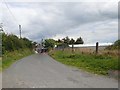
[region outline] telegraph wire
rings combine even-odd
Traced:
[[[10,9],[6,1],[7,0],[3,0],[5,5],[6,5],[7,8],[9,12],[13,18],[16,23],[17,23],[19,27],[20,39],[21,37],[21,26],[16,18]]]
[[[19,25],[19,24],[16,18],[10,9],[6,1],[7,0],[3,0],[5,5],[6,5],[7,8],[9,12],[12,16],[17,24]]]

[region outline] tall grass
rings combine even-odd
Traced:
[[[103,49],[99,49],[98,54],[100,55],[104,55],[111,56],[118,57],[119,53],[120,54],[118,50],[117,49],[115,50],[111,50]],[[74,48],[74,52],[78,53],[89,54],[95,54],[95,49],[93,48],[94,49],[88,48]],[[72,48],[66,48],[65,51],[71,52],[72,50]]]
[[[2,70],[2,57],[0,57],[0,73]]]
[[[94,73],[99,74],[107,75],[109,70],[120,70],[120,67],[118,65],[118,58],[117,54],[116,56],[114,56],[109,53],[107,53],[107,55],[104,53],[100,54],[102,53],[96,55],[94,52],[90,52],[91,50],[90,51],[86,50],[82,51],[84,50],[80,51],[81,50],[75,51],[73,54],[70,49],[65,49],[67,50],[61,51],[57,50],[50,52],[50,55],[58,61],[63,63],[64,64],[70,65],[73,66],[89,71]]]
[[[33,51],[29,49],[19,49],[21,50],[16,50],[11,52],[7,52],[3,55],[2,60],[2,70],[6,69],[7,68],[13,63],[18,60],[29,55],[33,54]]]

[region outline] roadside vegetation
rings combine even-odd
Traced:
[[[105,75],[109,73],[107,72],[110,70],[120,70],[120,66],[118,69],[118,57],[111,56],[107,55],[108,56],[104,55],[97,55],[93,54],[81,53],[75,52],[77,53],[73,53],[70,51],[66,50],[62,51],[63,50],[59,51],[54,51],[50,52],[50,55],[56,60],[64,64],[66,64],[72,66],[78,67],[78,68],[86,70],[97,74],[101,74]]]
[[[2,33],[2,60],[0,61],[2,61],[1,65],[2,63],[1,67],[2,65],[2,70],[6,69],[7,68],[13,63],[18,60],[29,55],[33,54],[33,51],[34,43],[31,43],[33,42],[26,38],[19,38],[15,35],[11,34],[8,34]]]
[[[111,50],[115,50],[115,49],[119,50],[120,48],[120,40],[116,40],[118,41],[115,41],[113,45],[108,46],[106,49]]]
[[[0,71],[2,71],[2,58],[0,56]]]
[[[52,50],[49,52],[49,56],[50,55],[56,60],[64,64],[77,67],[78,68],[91,72],[97,74],[108,75],[109,71],[119,71],[120,69],[118,58],[119,55],[118,48],[120,44],[115,45],[117,44],[115,43],[119,41],[116,41],[113,45],[108,47],[104,50],[99,50],[99,52],[97,55],[94,50],[86,48],[74,48],[74,52],[73,53],[72,48],[67,48],[63,50]],[[114,46],[114,50],[113,48]]]
[[[2,70],[6,69],[7,68],[16,61],[22,58],[30,55],[34,53],[29,49],[27,48],[25,49],[23,49],[15,50],[11,52],[7,52],[3,55],[2,62]]]

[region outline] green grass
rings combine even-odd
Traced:
[[[2,70],[6,69],[7,68],[16,61],[22,58],[30,55],[33,54],[33,51],[29,49],[20,49],[22,50],[18,50],[11,52],[6,52],[3,56],[1,62],[2,60]]]
[[[107,75],[109,70],[117,70],[119,69],[120,71],[120,66],[118,69],[118,59],[117,57],[101,55],[89,54],[73,53],[66,51],[56,51],[48,53],[56,60],[64,64],[77,67],[81,69],[83,69],[90,72],[98,74]]]
[[[0,56],[0,73],[2,70],[2,58]]]

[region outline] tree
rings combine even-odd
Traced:
[[[83,44],[84,42],[82,38],[80,37],[79,39],[78,37],[75,43],[76,44]]]
[[[65,44],[69,45],[70,40],[68,36],[62,39],[64,43]]]
[[[116,46],[120,46],[120,40],[118,40],[114,42],[115,47]]]
[[[63,41],[61,45],[63,48],[64,51],[64,48],[69,47],[69,44],[70,40],[68,36],[62,39],[62,41]]]
[[[54,48],[55,44],[55,40],[51,39],[46,39],[44,42],[45,48],[51,49]]]
[[[75,41],[72,37],[71,40],[70,39],[69,44],[74,44],[75,42]]]
[[[74,51],[74,45],[75,41],[72,37],[69,43],[70,44],[72,44],[72,54]]]
[[[32,43],[29,39],[25,38],[23,38],[19,39],[16,35],[10,34],[8,34],[2,33],[2,51],[3,55],[6,51],[12,51],[26,48],[32,49],[33,44]]]
[[[25,47],[32,48],[33,44],[32,45],[32,41],[30,41],[30,40],[26,38],[22,38],[22,42],[23,42]]]
[[[33,49],[34,48],[36,48],[37,42],[32,42]]]
[[[58,39],[57,42],[58,43],[62,43],[62,40]]]
[[[63,41],[59,39],[55,41],[57,46],[58,45],[59,45],[63,43]]]

